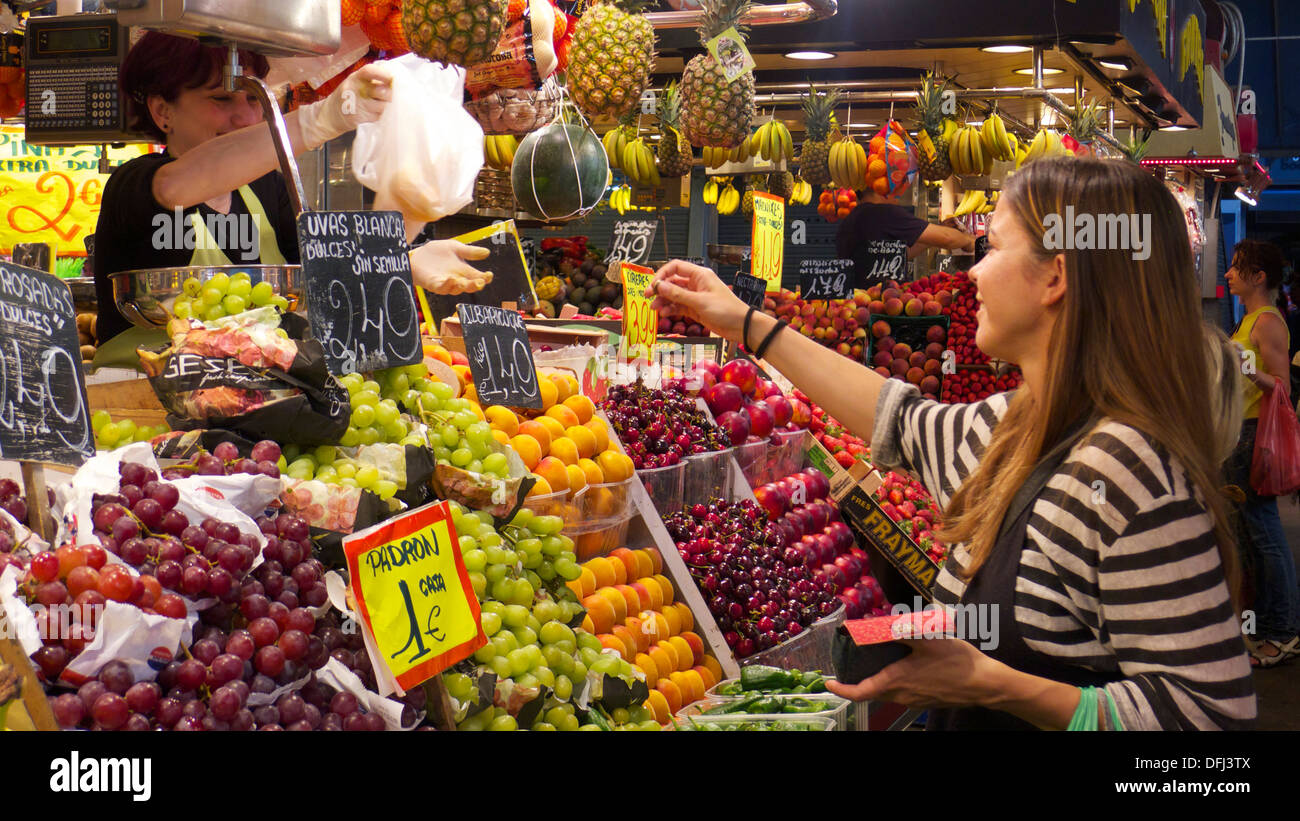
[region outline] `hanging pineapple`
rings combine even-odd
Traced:
[[[948,85],[947,80],[937,80],[932,73],[927,73],[917,97],[918,133],[918,170],[923,180],[941,181],[952,175],[953,170],[949,156],[951,132],[956,131],[956,123],[942,113],[944,93]]]
[[[466,66],[483,62],[491,56],[505,30],[508,6],[507,0],[407,0],[402,4],[401,23],[403,32],[411,50],[425,58],[445,63]]]
[[[672,81],[665,87],[660,105],[660,124],[657,154],[658,169],[661,176],[668,177],[679,177],[689,174],[694,162],[694,158],[690,143],[680,129],[680,97],[676,81]]]
[[[738,145],[750,134],[754,110],[755,80],[752,72],[746,72],[729,83],[723,66],[708,51],[689,60],[683,75],[681,89],[683,101],[683,129],[693,146],[730,147]],[[701,0],[702,21],[698,31],[702,45],[733,26],[743,36],[748,27],[740,23],[752,6],[751,0]]]
[[[823,92],[810,82],[809,91],[802,103],[806,124],[806,138],[801,148],[799,163],[802,178],[811,184],[824,185],[832,181],[828,163],[833,115],[834,108],[841,94],[839,88],[832,88]]]
[[[640,12],[647,0],[604,0],[586,11],[575,25],[569,50],[567,76],[569,93],[582,112],[590,119],[604,118],[619,119],[634,109],[650,81],[655,59],[655,40],[653,26]]]
[[[775,172],[767,175],[766,186],[766,190],[771,193],[789,202],[794,194],[795,186],[795,179],[793,174],[789,172]]]
[[[754,195],[754,191],[766,191],[766,184],[767,176],[760,174],[747,175],[747,187],[742,202],[742,213],[747,216],[752,215],[753,211]]]

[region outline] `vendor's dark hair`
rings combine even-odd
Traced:
[[[1283,283],[1286,261],[1281,249],[1273,243],[1252,239],[1243,239],[1234,246],[1231,263],[1240,273],[1251,276],[1257,272],[1264,273],[1264,283],[1267,290],[1278,292],[1277,301],[1284,315],[1286,311],[1286,299],[1280,290]]]
[[[221,46],[205,46],[195,39],[148,31],[130,51],[122,63],[119,74],[119,84],[126,99],[128,123],[131,128],[141,130],[163,142],[167,137],[154,121],[148,107],[148,99],[155,95],[173,103],[183,90],[205,87],[220,75],[229,53]],[[261,79],[269,73],[269,64],[265,57],[250,51],[239,50],[241,64]]]

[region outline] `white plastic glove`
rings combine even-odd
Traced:
[[[432,293],[443,295],[452,295],[479,292],[494,278],[491,272],[482,272],[468,264],[465,260],[482,260],[490,255],[489,249],[469,245],[453,240],[440,240],[427,243],[411,252],[412,274],[414,284]]]
[[[299,108],[298,120],[306,149],[314,150],[330,140],[356,129],[358,125],[377,121],[392,98],[393,71],[384,61],[366,65],[347,77],[339,87],[324,99]]]

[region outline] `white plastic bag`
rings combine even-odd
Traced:
[[[376,193],[375,210],[400,210],[409,222],[425,223],[458,211],[472,201],[475,181],[484,161],[482,129],[463,107],[464,69],[442,66],[410,54],[389,62],[394,72],[392,99],[378,122],[359,125],[354,144],[352,161],[355,178]]]
[[[131,605],[109,600],[100,615],[94,639],[62,672],[60,680],[78,687],[95,676],[109,662],[116,660],[125,662],[137,681],[152,680],[163,666],[173,660],[179,648],[190,644],[194,625],[199,618],[191,611],[185,619],[175,619],[156,614],[150,615]]]

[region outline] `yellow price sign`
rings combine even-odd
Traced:
[[[784,199],[764,192],[754,192],[751,261],[752,274],[766,281],[766,292],[780,291],[783,265],[784,229]]]
[[[644,359],[649,361],[657,339],[658,314],[652,307],[653,298],[643,296],[654,278],[654,271],[649,268],[625,262],[620,262],[621,276],[624,286],[623,331],[622,354],[630,360]]]
[[[488,643],[480,621],[480,609],[464,564],[447,502],[424,506],[342,540],[357,608],[374,638],[382,660],[404,690],[412,689]]]

